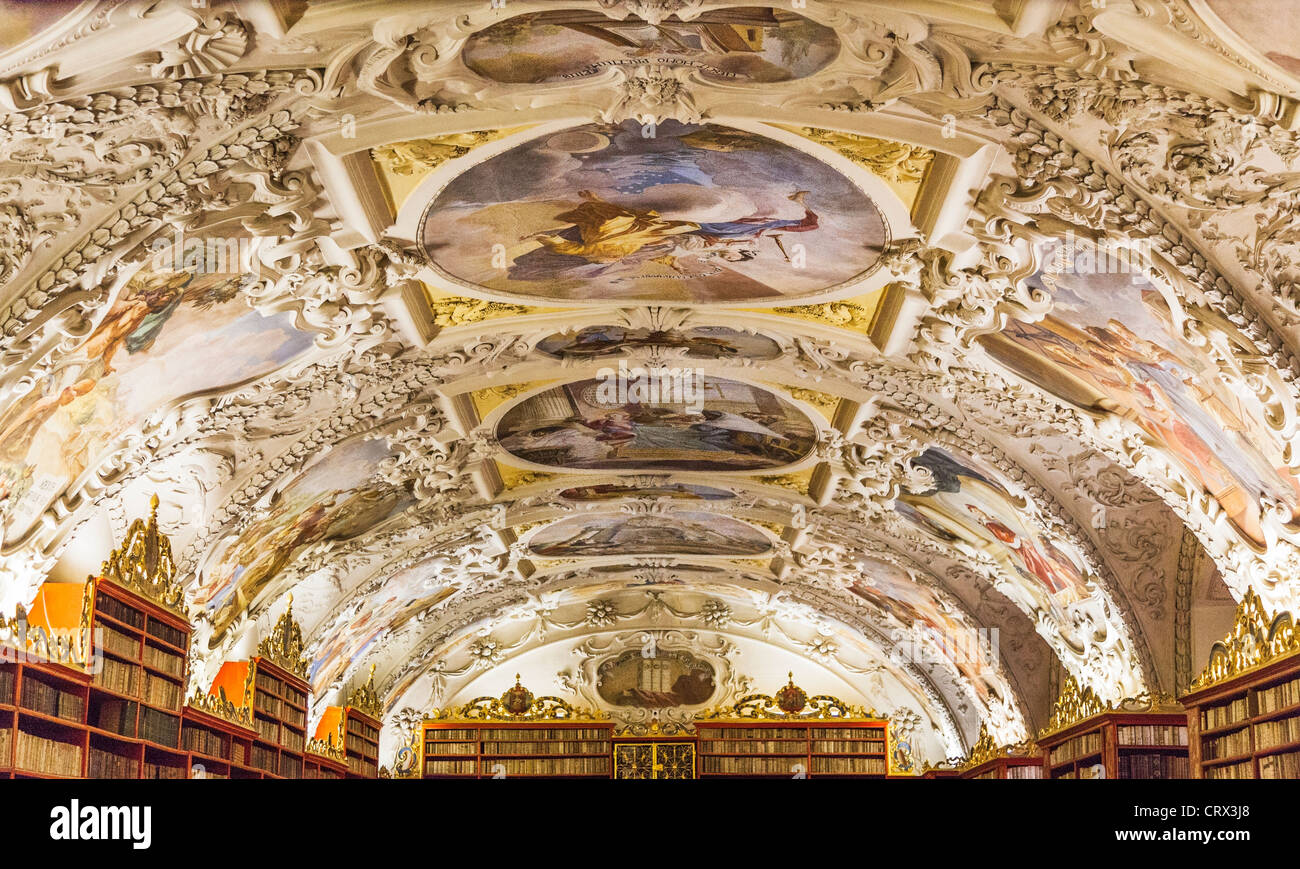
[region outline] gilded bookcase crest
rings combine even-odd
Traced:
[[[1025,757],[1037,754],[1040,748],[1033,742],[1022,742],[1010,745],[999,745],[988,730],[986,724],[982,723],[976,742],[972,747],[969,756],[957,768],[964,771],[979,766],[992,760],[1007,757]]]
[[[1110,706],[1103,701],[1087,686],[1080,686],[1074,676],[1066,674],[1060,693],[1053,705],[1048,725],[1040,734],[1050,733],[1072,725],[1087,718],[1110,710]]]
[[[1237,608],[1234,626],[1226,637],[1212,645],[1207,667],[1192,683],[1192,689],[1205,688],[1236,676],[1244,672],[1300,650],[1300,644],[1290,612],[1282,612],[1272,617],[1266,611],[1260,598],[1252,589],[1248,589]]]
[[[526,710],[518,714],[511,713],[500,698],[483,697],[475,699],[455,710],[435,710],[431,717],[438,720],[478,720],[512,722],[517,721],[592,721],[605,720],[608,716],[603,713],[572,706],[560,698],[550,696],[536,697]]]
[[[303,656],[304,644],[301,628],[292,615],[292,596],[290,596],[285,611],[277,622],[270,636],[262,640],[258,647],[258,655],[294,674],[301,678],[306,678],[310,661]]]
[[[348,698],[346,704],[365,715],[378,719],[382,717],[383,709],[383,703],[374,685],[375,666],[372,664],[370,668],[369,677],[366,683],[354,690]]]
[[[1081,686],[1072,675],[1066,675],[1059,695],[1053,706],[1048,725],[1038,733],[1040,737],[1056,732],[1096,715],[1109,712],[1181,712],[1185,710],[1177,700],[1161,692],[1144,692],[1132,698],[1124,698],[1114,703],[1108,703],[1102,700],[1087,686]]]
[[[155,494],[151,499],[151,508],[148,520],[135,519],[120,547],[112,552],[102,566],[101,578],[136,593],[183,617],[187,616],[182,584],[177,580],[177,569],[173,559],[169,539],[158,531],[157,517],[158,498]]]
[[[243,688],[243,696],[237,702],[227,696],[224,687],[219,687],[216,694],[204,692],[200,689],[196,690],[186,704],[190,707],[246,728],[252,729],[254,725],[253,716],[253,692],[255,668],[249,665]]]
[[[730,705],[706,710],[699,715],[696,720],[739,719],[808,720],[865,719],[886,720],[874,711],[852,706],[831,695],[817,695],[810,697],[800,688],[794,684],[791,673],[788,683],[777,691],[775,695],[755,694],[746,695]]]

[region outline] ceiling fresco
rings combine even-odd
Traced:
[[[195,627],[189,692],[206,689],[223,661],[247,655],[290,604],[303,629],[315,718],[373,675],[384,706],[384,764],[424,714],[514,685],[607,712],[631,732],[786,681],[911,722],[918,761],[961,759],[984,731],[1004,745],[1036,734],[1065,675],[1107,700],[1185,690],[1236,601],[1253,590],[1269,611],[1300,610],[1300,304],[1296,270],[1300,136],[1288,121],[1297,87],[1286,16],[1265,0],[1024,4],[815,2],[797,10],[715,0],[542,0],[297,4],[124,0],[103,11],[0,2],[0,540],[0,617],[30,606],[42,582],[84,581],[156,493]],[[636,637],[654,632],[663,670],[645,673]],[[1212,60],[1213,80],[1184,74]]]
[[[533,13],[505,20],[470,37],[461,53],[467,67],[490,79],[510,83],[535,83],[567,81],[597,74],[610,67],[651,62],[690,69],[711,80],[760,84],[803,78],[825,67],[839,51],[839,42],[833,30],[789,11],[760,7],[736,7],[705,12],[685,20],[673,15],[654,24],[634,16],[617,21],[602,13],[573,10]]]
[[[496,426],[496,436],[503,448],[519,459],[542,466],[587,470],[642,471],[665,470],[742,472],[773,469],[799,462],[809,455],[817,431],[812,421],[790,402],[768,390],[742,382],[704,376],[660,377],[644,373],[618,381],[616,375],[566,384],[529,397],[507,410]]]
[[[433,200],[421,220],[420,241],[426,256],[440,272],[462,285],[550,302],[651,301],[731,303],[789,299],[816,294],[861,278],[877,264],[889,238],[888,226],[868,195],[826,163],[773,139],[721,125],[688,125],[669,120],[656,125],[651,136],[641,123],[626,121],[621,124],[592,124],[542,136],[488,159],[456,177]]]

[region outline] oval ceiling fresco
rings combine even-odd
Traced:
[[[78,7],[76,2],[56,2],[56,0],[45,0],[38,2],[31,0],[0,0],[0,54],[23,43],[52,26]]]
[[[1268,59],[1294,76],[1300,77],[1300,49],[1296,48],[1300,35],[1300,23],[1293,14],[1278,15],[1278,4],[1264,0],[1206,0],[1209,9],[1240,37]]]
[[[680,511],[663,515],[616,515],[576,517],[559,521],[537,532],[529,542],[529,547],[535,554],[546,557],[672,555],[747,557],[761,555],[770,550],[770,544],[762,532],[743,522],[713,513]]]
[[[633,15],[618,21],[598,11],[562,10],[526,14],[507,19],[471,37],[461,55],[467,67],[486,78],[508,83],[537,83],[579,80],[618,67],[634,67],[647,64],[691,68],[706,78],[723,82],[768,83],[801,78],[816,73],[836,57],[840,45],[833,30],[796,14],[772,8],[742,7],[708,11],[684,22],[673,15],[655,25]]]
[[[719,471],[751,471],[780,467],[799,461],[809,454],[816,440],[816,427],[799,409],[772,392],[747,383],[687,373],[675,381],[655,376],[637,377],[632,368],[630,377],[609,376],[579,381],[552,388],[526,398],[507,411],[496,426],[496,438],[513,456],[538,465],[579,469]]]
[[[809,154],[757,134],[714,125],[686,125],[669,120],[648,131],[634,120],[619,125],[590,124],[536,138],[463,171],[436,196],[421,219],[420,243],[431,264],[447,278],[480,290],[565,302],[649,301],[715,303],[782,301],[824,292],[863,277],[877,265],[890,234],[874,202],[848,178]]]
[[[677,500],[726,500],[735,497],[733,492],[711,487],[665,480],[662,484],[635,486],[612,484],[597,484],[570,488],[558,493],[562,499],[575,501],[599,501],[629,498],[669,498]]]
[[[575,332],[556,333],[545,338],[536,345],[538,351],[554,358],[569,359],[598,358],[646,348],[660,348],[671,351],[682,351],[686,357],[714,359],[738,358],[771,359],[780,355],[780,347],[770,338],[725,327],[699,327],[681,331],[615,326],[590,326]]]

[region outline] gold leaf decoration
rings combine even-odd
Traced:
[[[964,771],[1003,757],[1024,757],[1038,754],[1039,748],[1035,743],[1026,741],[1010,745],[999,745],[988,731],[986,724],[981,723],[979,734],[968,758],[956,768]]]
[[[524,128],[515,128],[459,132],[436,137],[403,141],[376,147],[371,150],[372,158],[388,171],[401,176],[408,176],[431,171],[446,162],[463,156],[483,144],[500,139]]]
[[[519,469],[497,460],[496,464],[499,476],[505,489],[511,489],[555,479],[556,475],[546,472]]]
[[[1048,725],[1040,731],[1039,738],[1073,725],[1095,715],[1110,712],[1185,712],[1181,704],[1169,695],[1159,692],[1144,692],[1132,698],[1124,698],[1114,703],[1103,702],[1088,686],[1080,686],[1073,675],[1066,675],[1059,695],[1053,706]]]
[[[934,152],[922,146],[823,128],[776,125],[835,151],[852,162],[867,169],[887,181],[905,185],[920,184],[934,158]]]
[[[534,697],[526,709],[518,714],[510,712],[502,698],[494,697],[479,697],[456,709],[432,711],[428,720],[543,721],[597,721],[608,720],[608,715],[603,712],[574,707],[560,698],[552,696]]]
[[[707,709],[697,715],[697,720],[737,719],[809,720],[887,720],[874,711],[852,706],[831,695],[817,695],[810,697],[794,685],[792,672],[788,684],[779,689],[776,695],[756,694],[747,695],[728,706]],[[801,695],[804,701],[801,708],[795,711],[787,711],[797,704]]]
[[[345,739],[345,717],[340,714],[338,725],[334,733],[327,733],[324,738],[310,738],[306,741],[305,752],[346,764]]]
[[[157,522],[158,497],[155,493],[150,502],[151,510],[148,520],[135,519],[120,547],[112,552],[101,568],[102,578],[148,599],[176,614],[187,618],[183,587],[177,579],[177,570],[173,559],[169,540],[159,532]]]
[[[0,647],[11,648],[34,660],[61,664],[72,667],[87,668],[94,660],[91,625],[95,592],[95,581],[92,577],[83,588],[82,607],[78,630],[60,630],[30,623],[24,606],[20,604],[15,607],[15,615],[11,617],[0,616]]]
[[[290,594],[285,611],[277,622],[270,636],[262,640],[258,647],[258,655],[304,680],[307,675],[309,660],[303,657],[304,644],[301,628],[292,615],[292,595]]]
[[[875,306],[869,307],[849,301],[840,301],[809,305],[773,308],[773,312],[832,326],[865,333],[870,331],[877,310]]]
[[[429,298],[429,305],[433,315],[434,324],[442,328],[450,328],[503,317],[520,316],[538,312],[538,310],[524,305],[512,304],[465,297],[447,296]]]
[[[839,396],[806,387],[778,383],[768,382],[768,384],[786,392],[794,399],[808,404],[816,409],[829,420],[833,419],[836,410],[841,400]]]
[[[254,729],[253,712],[253,690],[255,674],[255,667],[248,666],[243,691],[243,696],[238,703],[226,696],[224,687],[218,687],[218,694],[213,694],[196,690],[186,704],[190,707],[222,719],[239,726]]]
[[[1060,693],[1053,705],[1048,725],[1039,735],[1051,733],[1103,712],[1111,711],[1112,707],[1100,699],[1089,686],[1080,686],[1074,676],[1066,674]]]
[[[808,472],[801,474],[790,474],[775,476],[761,476],[757,478],[763,484],[784,488],[807,497],[809,484],[811,476]]]
[[[1248,588],[1237,608],[1233,627],[1224,639],[1212,645],[1207,667],[1191,684],[1193,690],[1209,687],[1280,658],[1300,651],[1300,639],[1297,635],[1291,613],[1284,611],[1270,617],[1254,590]]]
[[[381,719],[383,711],[383,703],[374,685],[375,665],[371,664],[368,681],[363,685],[353,691],[345,704],[364,714],[376,719]]]

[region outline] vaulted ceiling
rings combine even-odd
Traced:
[[[387,708],[386,751],[428,710],[503,691],[519,672],[534,691],[601,706],[597,664],[647,641],[710,659],[719,698],[775,688],[794,669],[802,685],[907,721],[923,759],[962,756],[983,725],[1003,743],[1033,734],[1067,674],[1106,700],[1183,690],[1248,587],[1272,609],[1300,609],[1300,459],[1291,448],[1297,424],[1300,68],[1289,18],[1266,0],[1098,0],[1023,2],[812,0],[772,8],[709,0],[561,0],[211,3],[107,0],[78,4],[0,4],[0,611],[28,603],[40,582],[84,580],[157,492],[196,626],[192,687],[205,688],[221,661],[248,655],[290,603],[305,632],[318,709],[374,674]]]

